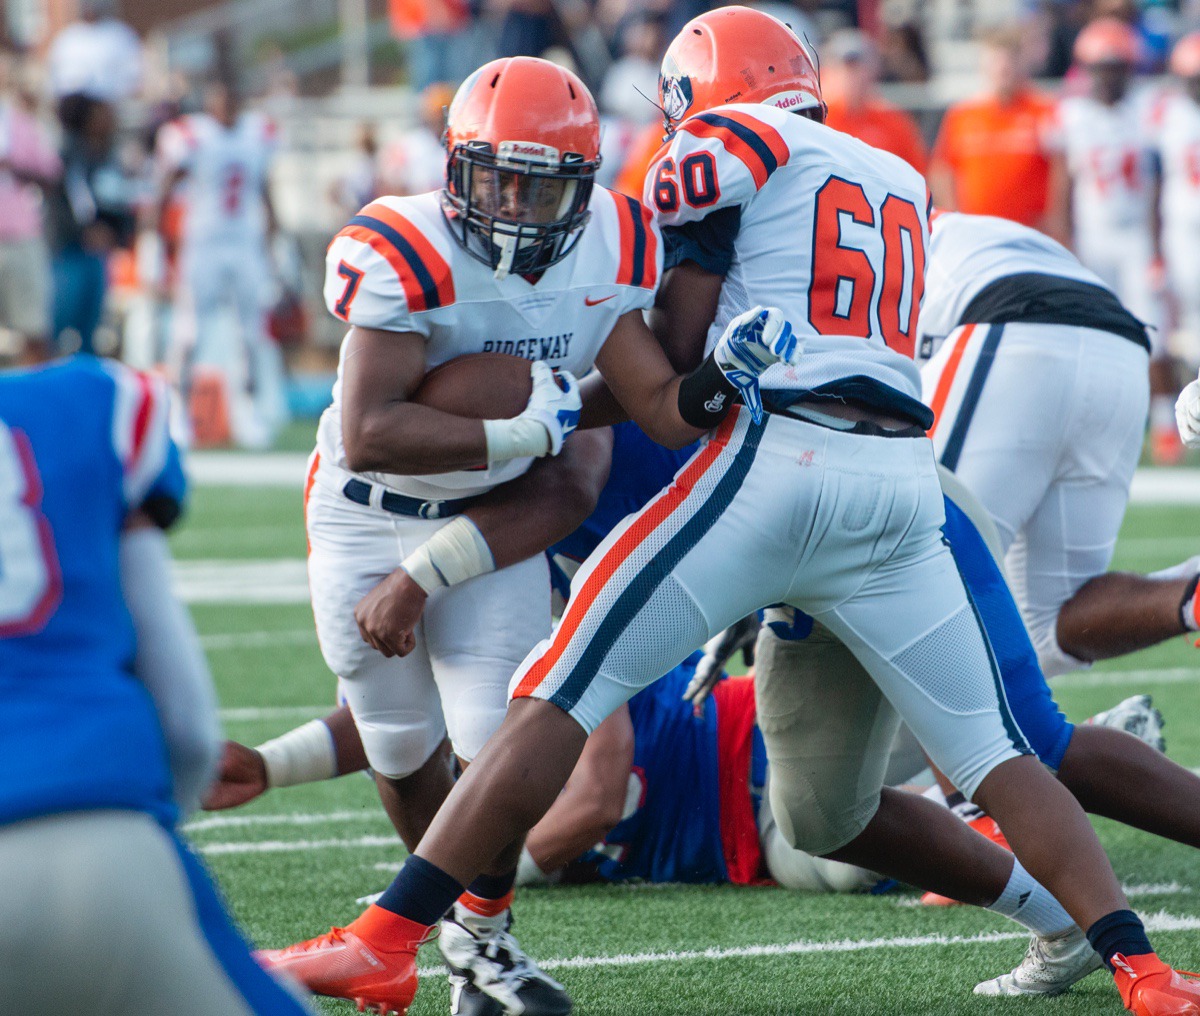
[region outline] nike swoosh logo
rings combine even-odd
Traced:
[[[598,299],[593,299],[589,297],[585,297],[585,305],[591,307],[599,304],[614,298],[616,294],[612,294]]]

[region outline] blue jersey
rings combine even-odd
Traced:
[[[0,704],[0,753],[6,770],[0,784],[0,824],[61,811],[106,808],[144,810],[170,822],[174,816],[166,748],[152,700],[133,673],[134,630],[120,590],[119,537],[129,511],[142,507],[164,524],[178,514],[185,486],[178,453],[168,434],[168,395],[161,384],[113,363],[81,357],[36,370],[0,372]]]
[[[752,880],[759,872],[756,822],[757,796],[766,779],[765,746],[754,722],[753,695],[724,696],[716,693],[705,700],[702,716],[695,716],[692,704],[681,698],[700,658],[699,652],[631,699],[629,705],[634,737],[634,757],[625,817],[588,857],[602,878],[611,881],[637,879],[654,882],[709,883]],[[722,762],[728,760],[737,774],[722,782]]]

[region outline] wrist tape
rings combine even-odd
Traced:
[[[495,571],[495,563],[490,548],[477,527],[469,518],[460,515],[454,518],[404,560],[400,565],[427,594],[439,588],[457,584],[473,577]]]
[[[331,779],[337,775],[337,761],[332,733],[322,720],[313,720],[297,728],[260,745],[255,749],[263,757],[268,787],[277,788]]]
[[[517,458],[545,456],[551,450],[551,439],[546,425],[535,419],[519,416],[512,419],[483,420],[489,466]]]

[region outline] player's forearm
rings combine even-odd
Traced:
[[[611,426],[629,420],[629,416],[599,373],[595,371],[580,381],[582,408],[578,430],[586,430]]]
[[[525,474],[482,495],[464,514],[476,525],[491,551],[497,570],[541,553],[573,532],[594,510],[601,491],[608,478],[612,445],[611,431],[603,429],[571,435],[558,457],[537,460]]]
[[[620,808],[609,807],[594,794],[567,787],[539,823],[530,832],[526,841],[526,848],[540,870],[549,875],[584,854],[604,839],[621,819]]]
[[[343,411],[343,430],[348,467],[355,472],[380,472],[413,475],[435,474],[488,465],[488,448],[483,422],[453,415],[414,403],[397,401],[357,414]]]

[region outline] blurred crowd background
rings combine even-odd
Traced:
[[[341,328],[323,309],[321,285],[325,244],[342,223],[376,195],[414,193],[441,186],[441,117],[457,83],[476,66],[494,56],[528,54],[567,63],[592,86],[605,120],[603,184],[641,196],[641,176],[662,139],[661,115],[654,103],[659,62],[667,42],[686,20],[716,5],[697,0],[62,0],[5,0],[0,35],[0,362],[15,362],[80,349],[166,370],[183,386],[197,443],[269,446],[288,417],[317,412],[326,401]],[[926,174],[938,205],[1014,217],[1070,241],[1068,222],[1056,220],[1050,170],[1056,104],[1084,87],[1072,54],[1077,35],[1096,19],[1117,18],[1137,34],[1136,72],[1156,86],[1170,82],[1168,63],[1175,41],[1200,27],[1200,0],[773,0],[759,5],[809,37],[820,53],[831,124],[898,153]],[[195,182],[228,155],[221,193],[204,196]]]

